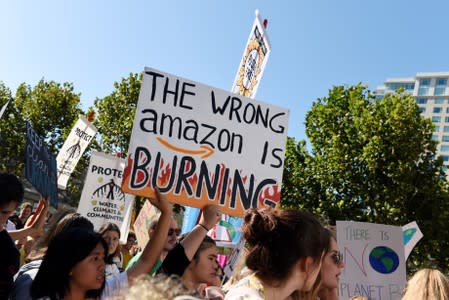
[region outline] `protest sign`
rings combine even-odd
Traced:
[[[97,131],[97,130],[84,116],[80,116],[78,120],[68,136],[57,157],[58,177],[58,187],[61,189],[65,189],[70,176],[88,145],[94,137]]]
[[[242,218],[234,217],[226,215],[222,215],[221,219],[212,229],[209,235],[211,237],[219,244],[225,246],[229,246],[234,247],[239,241],[241,236],[241,232]]]
[[[176,203],[201,208],[208,204],[218,204],[223,213],[235,216],[242,216],[245,210],[252,207],[275,206],[279,205],[285,145],[287,136],[288,110],[261,102],[238,96],[231,93],[149,68],[145,68],[130,144],[122,186],[124,192],[152,198],[155,186],[163,193],[169,194],[169,199]]]
[[[120,241],[126,244],[129,227],[134,197],[126,194],[121,190],[120,185],[123,175],[123,171],[125,163],[123,159],[112,156],[99,152],[93,151],[91,157],[88,171],[78,207],[78,213],[86,217],[93,223],[97,231],[103,224],[108,222],[116,224],[120,228],[121,234]]]
[[[231,91],[240,95],[255,99],[258,87],[271,51],[271,47],[265,27],[261,22],[258,10],[255,11],[256,15],[241,62],[236,75]],[[223,214],[220,221],[213,229],[215,240],[220,243],[229,243],[228,246],[235,246],[240,239],[241,230],[241,226],[243,222],[243,218],[236,218]]]
[[[27,120],[26,125],[26,178],[37,190],[41,195],[48,198],[53,207],[57,208],[58,204],[57,187],[57,173],[56,160],[53,154],[48,149],[43,138],[36,133],[29,122]]]
[[[404,247],[402,241],[402,231],[401,227],[377,224],[357,222],[349,222],[337,221],[337,236],[338,244],[343,255],[343,259],[345,266],[341,274],[339,286],[339,294],[341,299],[348,299],[355,295],[359,295],[378,300],[386,299],[390,300],[401,299],[401,294],[406,282],[406,269],[404,255]]]
[[[10,101],[9,99],[3,106],[0,111],[0,120],[7,107]]]
[[[267,33],[260,19],[258,11],[256,9],[256,17],[251,30],[246,47],[231,90],[234,93],[242,95],[247,97],[254,98],[267,61],[271,51],[271,45],[269,41]]]
[[[238,262],[242,256],[245,250],[245,244],[246,240],[242,237],[243,238],[240,238],[236,244],[236,246],[230,254],[225,266],[223,267],[224,277],[228,279],[232,277],[233,275],[238,276],[240,275],[234,273],[237,267]]]
[[[405,260],[407,260],[411,252],[416,245],[423,236],[422,231],[421,233],[420,229],[415,221],[412,222],[407,224],[402,227],[403,232],[403,236],[404,250]]]
[[[149,236],[148,231],[152,222],[159,220],[160,213],[157,208],[152,205],[148,200],[146,200],[140,211],[138,216],[135,221],[133,226],[139,246],[142,250],[149,241]]]

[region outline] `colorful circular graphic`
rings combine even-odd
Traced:
[[[410,228],[404,231],[403,232],[403,237],[404,245],[408,243],[416,232],[417,231],[416,228]]]
[[[378,272],[382,274],[389,274],[394,272],[398,268],[399,264],[399,258],[397,254],[391,249],[385,246],[379,246],[374,248],[373,248],[369,255],[369,261],[373,269]]]

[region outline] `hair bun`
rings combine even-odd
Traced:
[[[270,208],[263,208],[261,209],[251,209],[246,212],[244,218],[244,222],[242,230],[245,238],[249,245],[253,246],[259,243],[262,243],[270,239],[272,232],[276,229],[277,225],[277,219],[276,214],[274,209]]]

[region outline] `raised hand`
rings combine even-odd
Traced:
[[[157,188],[155,188],[156,197],[154,198],[150,198],[149,201],[150,201],[152,205],[156,206],[161,212],[171,213],[173,208],[173,204],[168,201],[166,194],[161,194]]]
[[[200,222],[198,223],[210,230],[214,225],[220,221],[222,215],[217,205],[207,205],[203,210],[202,216]]]

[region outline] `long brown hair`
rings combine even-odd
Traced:
[[[302,211],[293,209],[281,210],[269,208],[258,209],[252,209],[246,212],[244,219],[243,230],[244,236],[250,247],[246,260],[246,264],[248,268],[256,272],[258,277],[273,284],[279,283],[283,281],[288,277],[293,266],[300,258],[311,257],[317,262],[321,259],[324,252],[326,252],[329,244],[329,235],[318,221],[311,215]]]

